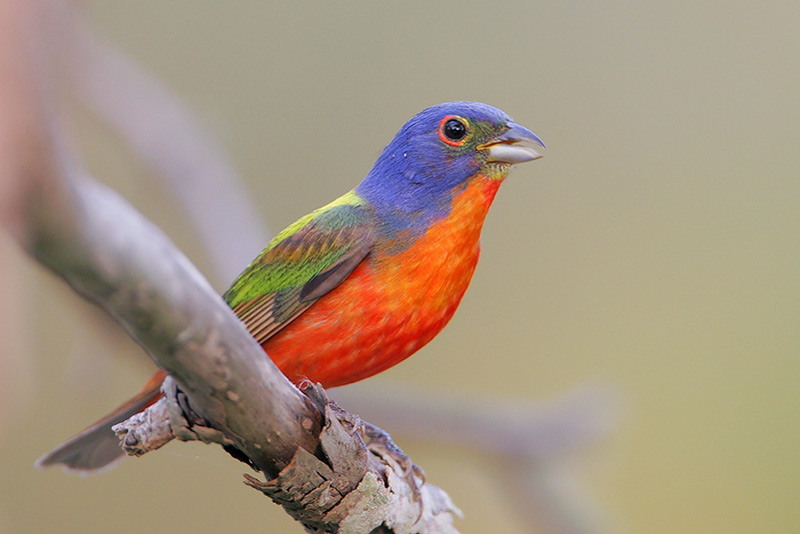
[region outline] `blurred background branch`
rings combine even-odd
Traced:
[[[110,125],[147,165],[161,178],[174,199],[180,205],[203,244],[208,248],[216,277],[224,281],[233,280],[261,249],[270,237],[231,164],[218,144],[181,101],[159,81],[91,29],[79,15],[64,23],[71,39],[70,53],[62,55],[64,72],[77,99]]]

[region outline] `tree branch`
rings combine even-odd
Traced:
[[[282,375],[210,285],[168,238],[115,192],[87,176],[67,148],[54,111],[49,67],[53,65],[50,39],[68,4],[28,0],[0,4],[0,103],[0,181],[3,191],[14,193],[5,199],[2,223],[32,256],[67,282],[76,292],[107,310],[174,380],[179,415],[169,412],[170,425],[203,433],[210,429],[271,479],[266,484],[249,477],[247,482],[276,500],[311,532],[369,532],[378,528],[395,532],[452,532],[452,514],[458,512],[442,490],[426,484],[419,491],[413,472],[405,472],[396,455],[365,448],[360,420],[329,403],[320,390],[310,387],[310,398],[298,390]]]

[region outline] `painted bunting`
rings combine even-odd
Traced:
[[[533,132],[513,122],[505,113],[491,106],[473,102],[452,102],[424,109],[405,124],[381,154],[372,169],[358,186],[329,204],[306,215],[277,235],[223,295],[225,300],[279,368],[295,384],[307,378],[329,388],[364,379],[396,364],[426,345],[448,323],[467,289],[478,260],[480,232],[486,215],[500,185],[514,164],[538,159],[541,155],[529,145],[545,146]],[[157,401],[165,372],[159,371],[136,396],[86,430],[39,460],[40,467],[59,463],[76,470],[87,471],[103,467],[123,454],[110,427]]]

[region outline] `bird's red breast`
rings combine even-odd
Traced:
[[[477,174],[455,193],[449,215],[434,224],[410,247],[399,253],[375,251],[336,288],[262,345],[272,359],[290,380],[298,382],[306,378],[329,387],[347,384],[375,374],[394,365],[417,351],[442,330],[454,313],[469,284],[479,257],[481,227],[502,179]]]

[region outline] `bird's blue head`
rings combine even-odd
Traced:
[[[384,150],[370,172],[356,189],[356,193],[367,200],[385,217],[396,219],[397,225],[406,225],[413,219],[415,225],[426,227],[435,220],[447,215],[454,192],[467,183],[471,177],[481,174],[494,179],[504,179],[513,164],[536,159],[542,157],[534,149],[521,143],[545,148],[543,142],[531,131],[512,122],[509,116],[497,108],[476,102],[450,102],[425,109],[409,120]]]

